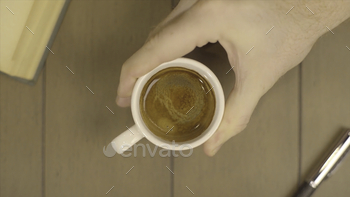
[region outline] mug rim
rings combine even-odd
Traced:
[[[192,149],[202,144],[210,138],[215,132],[219,126],[221,122],[224,113],[225,101],[223,90],[220,82],[214,73],[206,66],[198,61],[187,58],[179,58],[174,60],[167,62],[161,64],[148,73],[137,79],[132,93],[131,102],[131,108],[132,114],[135,124],[139,130],[145,137],[147,139],[154,144],[160,147],[171,150],[185,150]],[[214,115],[212,120],[210,124],[206,130],[200,135],[193,139],[187,141],[181,142],[175,142],[179,144],[174,144],[174,139],[172,142],[162,139],[151,132],[146,125],[143,120],[141,114],[139,104],[140,96],[144,86],[152,76],[160,71],[170,67],[180,67],[189,69],[194,71],[198,73],[208,81],[213,87],[215,94],[215,99],[216,103]]]

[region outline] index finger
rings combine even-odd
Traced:
[[[155,35],[123,64],[120,77],[120,82],[118,88],[117,104],[124,107],[130,105],[130,98],[134,86],[137,79],[153,69],[162,63],[178,58],[192,51],[197,46],[201,46],[210,41],[216,40],[210,35],[214,35],[212,31],[213,28],[206,28],[207,21],[204,17],[200,16],[198,9],[194,9],[195,6],[187,11],[164,26],[165,27]]]

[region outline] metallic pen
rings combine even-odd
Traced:
[[[324,180],[330,177],[334,172],[337,167],[342,161],[349,151],[350,149],[350,129],[346,130],[346,132],[342,133],[342,135],[340,139],[333,148],[329,155],[326,158],[318,168],[317,167],[311,177],[300,186],[298,190],[293,197],[310,197],[321,183]]]

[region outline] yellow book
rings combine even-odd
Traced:
[[[50,50],[52,43],[69,3],[69,0],[37,0],[15,1],[0,0],[0,71],[21,81],[34,84],[46,59],[47,55],[50,53],[54,56],[54,52]]]

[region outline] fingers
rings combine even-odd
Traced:
[[[167,16],[163,22],[163,24],[165,24],[182,13],[192,7],[198,0],[180,0],[179,2],[172,12]]]
[[[160,64],[180,57],[190,52],[197,46],[201,46],[208,42],[216,39],[213,29],[217,30],[218,29],[209,27],[207,18],[205,13],[201,13],[195,5],[193,7],[168,23],[143,46],[125,62],[121,70],[120,81],[118,91],[117,104],[122,107],[130,105],[130,97],[137,78],[142,76]]]
[[[154,36],[155,33],[159,32],[160,29],[170,21],[172,20],[181,14],[186,11],[194,5],[198,0],[181,0],[177,5],[165,19],[157,25],[157,26],[154,30],[150,32],[149,36],[146,41],[147,42],[150,38]]]
[[[145,43],[147,43],[151,38],[155,36],[155,34],[159,32],[167,23],[183,13],[193,6],[197,1],[198,0],[181,0],[178,4],[166,18],[159,24],[157,26],[154,30],[151,31]],[[116,101],[118,105],[122,107],[126,107],[130,105],[131,101],[131,96],[121,97],[118,95]],[[131,87],[126,87],[129,88],[133,88]]]
[[[209,156],[213,156],[227,140],[236,135],[245,129],[256,106],[261,96],[261,94],[257,92],[253,86],[248,87],[241,83],[236,80],[236,84],[229,97],[226,103],[225,112],[221,123],[219,127],[212,137],[204,144],[204,152]]]

